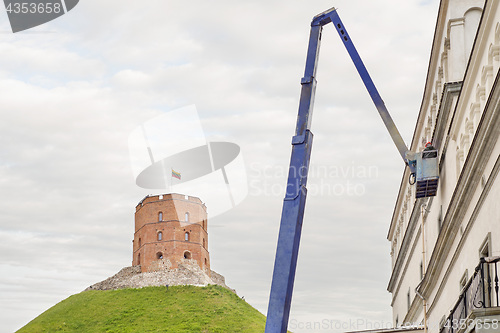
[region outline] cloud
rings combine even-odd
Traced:
[[[248,173],[249,195],[237,208],[209,220],[211,267],[226,276],[228,284],[259,310],[266,313],[283,197],[293,137],[311,17],[331,6],[327,0],[308,3],[301,1],[255,1],[242,3],[224,0],[210,2],[196,1],[188,3],[154,0],[147,3],[114,0],[103,2],[82,2],[66,15],[28,33],[3,34],[0,47],[5,65],[0,72],[0,186],[0,250],[2,254],[0,289],[8,295],[0,301],[3,327],[9,331],[15,330],[58,301],[130,265],[134,207],[149,191],[136,187],[128,156],[128,136],[135,127],[164,112],[195,103],[208,140],[234,141],[241,147]],[[333,27],[325,26],[318,72],[318,84],[312,130],[315,135],[311,162],[312,166],[291,318],[308,321],[322,317],[343,320],[358,318],[391,320],[389,313],[390,299],[385,290],[390,273],[389,245],[385,239],[403,165]],[[422,4],[416,0],[402,2],[338,0],[339,12],[405,140],[410,140],[423,89],[438,1]],[[373,171],[364,177],[350,171],[361,169]],[[349,186],[357,186],[358,193],[348,194]]]

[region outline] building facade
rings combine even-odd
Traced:
[[[392,272],[388,287],[391,294],[394,326],[403,329],[420,325],[424,331],[445,333],[478,332],[500,332],[499,281],[500,262],[500,157],[500,73],[500,0],[441,0],[423,98],[411,146],[411,151],[420,152],[428,141],[438,150],[439,184],[436,197],[415,199],[415,187],[409,184],[410,170],[405,168],[387,238],[391,243]]]
[[[177,268],[179,263],[187,260],[195,261],[206,274],[210,277],[210,261],[208,249],[207,214],[207,209],[205,205],[199,198],[178,194],[163,194],[165,195],[147,196],[137,204],[135,215],[135,231],[133,243],[133,256],[132,265],[140,265],[143,272]]]

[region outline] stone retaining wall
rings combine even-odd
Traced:
[[[130,288],[140,288],[148,286],[163,286],[188,285],[205,286],[209,284],[216,284],[235,292],[225,284],[225,278],[221,275],[211,270],[211,278],[199,267],[196,260],[183,260],[176,269],[166,269],[149,272],[145,272],[141,273],[141,266],[132,266],[121,269],[118,273],[107,279],[92,285],[84,290],[106,290]]]

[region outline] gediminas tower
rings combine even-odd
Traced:
[[[210,276],[210,262],[208,248],[207,217],[207,209],[205,205],[199,198],[180,194],[165,194],[153,196],[147,196],[136,205],[135,220],[135,231],[133,243],[133,265],[140,265],[142,272],[154,271],[177,268],[179,263],[188,261],[192,263],[195,261],[206,274]]]

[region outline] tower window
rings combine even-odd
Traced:
[[[137,257],[137,265],[140,265],[140,252]]]
[[[185,241],[189,241],[189,232],[185,232]]]
[[[163,216],[162,212],[159,212],[158,215],[158,221],[163,221]]]
[[[187,211],[185,214],[185,222],[189,222],[189,214]]]
[[[161,241],[162,239],[162,232],[158,232],[157,237],[158,241]]]
[[[158,252],[156,255],[156,258],[159,259],[163,259],[163,253],[162,252]]]
[[[140,249],[141,246],[141,238],[139,238],[138,245]]]
[[[203,237],[203,248],[205,248],[205,239]]]
[[[192,257],[190,252],[189,251],[185,251],[184,254],[184,259],[191,259]]]

